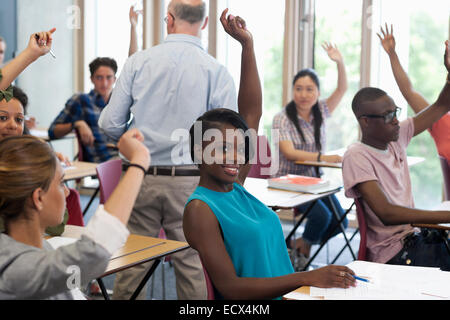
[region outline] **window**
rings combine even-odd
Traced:
[[[225,8],[229,8],[229,14],[242,16],[246,21],[247,25],[253,36],[255,45],[255,50],[259,74],[263,90],[263,117],[261,123],[260,131],[270,138],[270,131],[274,115],[278,112],[282,110],[282,87],[283,51],[284,17],[285,12],[284,1],[266,1],[261,6],[261,1],[255,0],[220,0],[218,3],[218,14],[219,16]],[[241,55],[241,47],[239,43],[227,35],[226,35],[218,19],[217,34],[217,58],[219,62],[226,66],[232,75],[238,91],[240,81]]]
[[[91,61],[97,57],[109,57],[115,59],[118,65],[118,70],[117,77],[119,76],[121,69],[127,60],[130,42],[130,32],[129,9],[133,4],[137,10],[142,10],[142,0],[95,0],[95,1],[85,1],[85,13],[86,17],[85,28],[85,81],[84,80],[85,91],[88,92],[92,87],[88,65]],[[138,40],[138,48],[142,48],[143,19],[140,15],[137,28]]]
[[[337,68],[336,63],[331,60],[321,45],[326,41],[337,45],[344,59],[346,69],[348,84],[348,89],[339,105],[327,122],[327,151],[345,148],[352,143],[357,140],[359,127],[351,109],[351,103],[360,86],[361,37],[361,24],[362,0],[350,0],[342,2],[338,2],[331,0],[316,1],[315,14],[314,61],[314,68],[318,73],[321,83],[321,98],[325,99],[329,97],[337,87]]]
[[[404,67],[408,67],[408,73],[415,89],[423,95],[429,103],[434,103],[443,87],[447,72],[443,64],[444,41],[448,39],[450,3],[446,1],[429,1],[425,3],[422,1],[414,0],[409,2],[410,9],[409,14],[409,38],[395,40],[408,42],[409,60],[404,62]],[[425,157],[426,161],[410,168],[414,197],[416,206],[425,209],[431,209],[442,201],[442,184],[443,178],[440,163],[434,142],[429,132],[425,132],[414,138],[408,148],[408,155]],[[414,115],[413,111],[409,107],[407,115]]]

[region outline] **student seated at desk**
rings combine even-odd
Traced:
[[[441,237],[433,237],[434,232],[424,231],[420,234],[410,224],[433,224],[450,222],[450,211],[431,211],[415,209],[407,160],[406,149],[412,138],[424,131],[450,110],[450,81],[448,76],[445,86],[436,102],[414,117],[400,123],[397,118],[399,109],[385,91],[375,88],[363,88],[355,96],[352,103],[353,111],[360,125],[362,133],[362,141],[350,146],[344,156],[343,165],[343,177],[346,197],[359,198],[364,209],[367,226],[367,244],[368,260],[373,262],[419,266],[438,267],[450,272],[450,256]],[[450,73],[450,54],[447,40],[445,54],[445,66]]]
[[[28,103],[28,97],[21,89],[15,86],[12,86],[12,98],[8,101],[0,96],[0,141],[5,138],[12,136],[20,136],[25,133],[26,128],[25,125],[25,121],[26,107]],[[64,227],[68,219],[68,213],[66,209],[64,220],[60,225],[47,228],[46,233],[54,236],[59,235],[64,231]],[[67,157],[60,153],[54,152],[60,161],[70,165],[70,162]],[[4,231],[4,226],[2,218],[0,216],[0,232]]]
[[[126,225],[146,171],[149,167],[150,157],[148,149],[142,144],[143,136],[136,128],[124,134],[118,144],[119,150],[132,164],[104,206],[100,206],[87,226],[81,239],[72,244],[53,250],[42,236],[46,227],[61,223],[65,207],[65,201],[68,191],[63,180],[64,172],[54,153],[48,144],[33,136],[10,137],[0,141],[0,215],[5,220],[6,232],[0,235],[0,299],[74,299],[73,293],[68,287],[69,277],[74,275],[68,271],[70,266],[80,267],[79,279],[81,284],[85,285],[91,280],[101,276],[106,269],[111,255],[125,243],[129,234]]]
[[[338,82],[336,90],[326,99],[320,100],[320,84],[318,74],[313,69],[305,69],[298,72],[293,81],[293,100],[280,112],[274,118],[272,128],[280,133],[279,150],[279,169],[276,177],[292,174],[316,177],[320,177],[321,172],[319,167],[299,165],[294,162],[299,160],[320,161],[339,163],[343,160],[339,155],[323,155],[326,146],[326,121],[338,106],[347,89],[347,79],[343,57],[337,48],[329,44],[322,45],[332,61],[336,62],[338,71]],[[333,195],[316,202],[309,213],[302,237],[298,238],[293,246],[296,250],[294,252],[296,256],[294,262],[296,270],[302,270],[308,262],[312,244],[319,244],[330,236],[334,236],[341,231],[337,226],[337,221],[332,211],[333,204],[340,216],[344,215],[344,211],[336,197]],[[306,204],[296,208],[301,212],[305,212],[310,205]],[[349,221],[345,219],[342,224],[345,229]]]
[[[420,112],[430,105],[430,104],[419,92],[414,89],[408,76],[401,64],[395,49],[396,44],[392,25],[390,32],[386,24],[385,30],[381,29],[382,36],[378,33],[382,46],[388,55],[396,82],[403,96],[416,114]],[[447,159],[450,163],[450,112],[447,112],[442,118],[437,121],[428,129],[436,145],[438,154]]]
[[[79,134],[83,151],[83,161],[99,163],[104,162],[112,158],[117,156],[117,151],[113,146],[115,141],[108,137],[99,127],[98,122],[101,113],[108,103],[111,96],[114,84],[116,80],[117,64],[115,60],[107,57],[98,57],[89,64],[91,78],[94,88],[88,93],[81,93],[73,95],[66,103],[64,108],[53,121],[48,130],[49,139],[59,139],[70,133],[75,129]]]
[[[201,132],[197,132],[195,123],[190,130],[191,156],[194,163],[198,163],[200,174],[199,185],[186,204],[183,219],[183,228],[188,244],[198,252],[217,292],[215,297],[229,299],[274,299],[303,285],[311,285],[319,287],[340,287],[345,288],[355,284],[353,273],[349,268],[340,266],[329,266],[312,271],[295,273],[289,258],[279,218],[274,212],[246,191],[243,184],[250,168],[249,161],[249,142],[244,140],[244,134],[250,129],[257,131],[262,111],[262,95],[253,47],[252,35],[246,30],[244,21],[238,17],[226,16],[226,10],[220,18],[225,30],[242,44],[242,68],[238,102],[239,113],[223,108],[208,111],[195,122],[202,124]],[[202,139],[207,131],[211,133],[215,131],[214,139]]]

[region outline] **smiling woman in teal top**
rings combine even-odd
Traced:
[[[294,272],[287,251],[279,219],[272,211],[245,190],[243,184],[249,171],[250,147],[249,139],[244,137],[244,132],[257,132],[262,112],[262,94],[253,47],[252,36],[245,26],[245,22],[240,17],[226,16],[227,10],[222,13],[221,21],[227,33],[240,42],[242,46],[242,57],[241,78],[238,99],[239,114],[227,109],[215,109],[207,112],[197,120],[190,130],[191,140],[191,158],[200,168],[200,178],[199,185],[186,204],[183,219],[183,227],[186,239],[191,247],[197,250],[217,292],[225,299],[275,299],[301,286],[306,285],[327,288],[332,287],[347,288],[355,285],[354,272],[345,266],[329,266],[306,272]]]

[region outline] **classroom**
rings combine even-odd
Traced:
[[[419,1],[353,0],[2,0],[0,7],[0,300],[173,300],[190,309],[189,300],[450,300],[450,1],[442,0]],[[192,305],[200,311],[210,308]]]

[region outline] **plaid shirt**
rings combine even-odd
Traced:
[[[314,119],[312,114],[309,122],[300,117],[298,117],[300,127],[304,135],[305,141],[304,143],[302,139],[294,125],[288,117],[285,108],[282,111],[275,115],[272,126],[272,130],[279,130],[279,141],[292,141],[295,149],[310,152],[318,152],[315,142],[314,133]],[[311,166],[296,165],[293,161],[288,161],[280,151],[279,158],[279,169],[276,175],[277,177],[289,174],[303,175],[308,176],[316,176],[316,169]],[[326,143],[326,120],[330,115],[329,110],[324,99],[323,101],[319,101],[319,107],[322,114],[323,120],[321,128],[321,137],[322,153],[325,149]],[[278,144],[278,140],[273,143]],[[279,150],[278,145],[276,150]]]
[[[101,112],[106,105],[106,104],[102,97],[93,90],[92,90],[87,94],[79,94],[75,95],[67,101],[65,107],[56,118],[51,125],[48,131],[49,139],[55,139],[54,130],[56,124],[61,124],[72,123],[72,125],[77,121],[84,120],[91,129],[95,139],[93,146],[83,146],[83,161],[100,163],[106,161],[118,153],[107,148],[107,143],[115,143],[112,139],[107,138],[98,126],[98,121]]]

